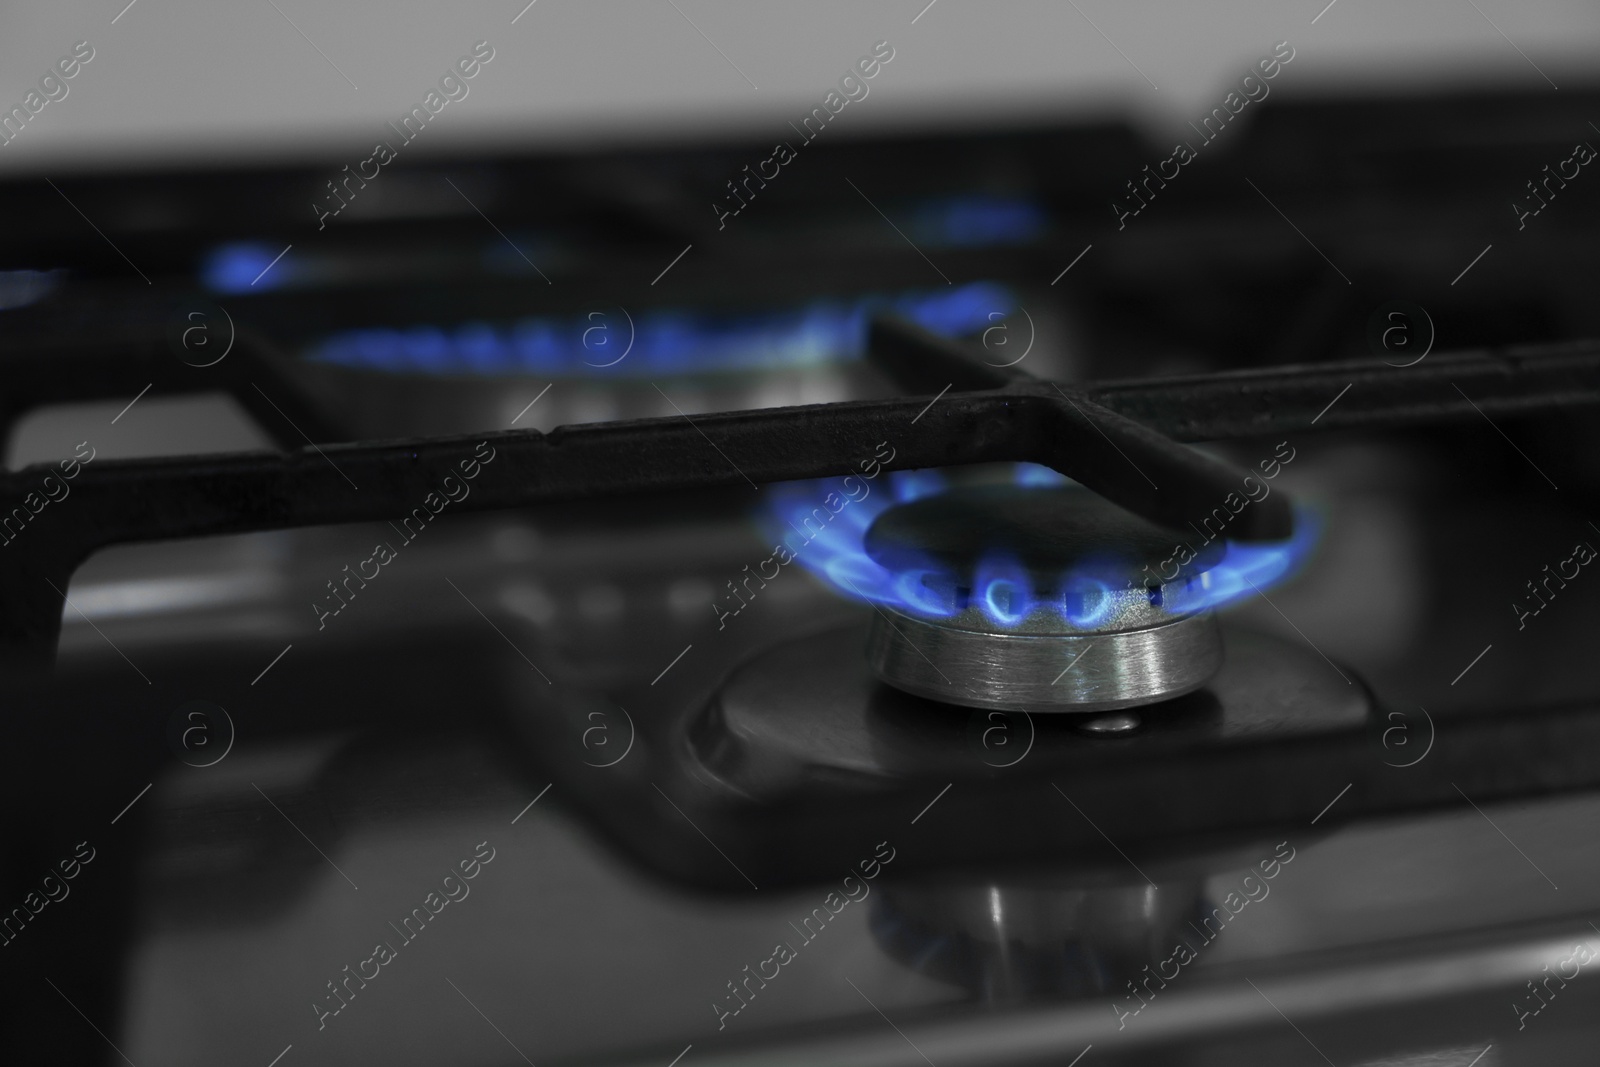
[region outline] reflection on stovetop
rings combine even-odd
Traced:
[[[293,1042],[316,1062],[338,1062],[362,1053],[400,1062],[492,1062],[506,1050],[450,985],[447,977],[529,1054],[546,1059],[603,1047],[696,1038],[711,1002],[746,963],[770,955],[772,940],[796,939],[785,920],[805,916],[820,892],[771,893],[748,901],[702,900],[641,879],[580,828],[555,792],[524,811],[534,793],[500,772],[482,742],[423,736],[374,750],[355,742],[303,791],[280,788],[273,798],[330,856],[303,863],[304,844],[243,779],[252,777],[264,790],[275,766],[296,758],[288,752],[243,753],[231,804],[158,786],[147,825],[197,818],[211,824],[183,828],[223,839],[275,836],[297,857],[254,856],[229,880],[195,862],[181,841],[158,840],[146,867],[149,926],[135,955],[130,1056],[181,1063],[184,1050],[166,1043],[171,1031],[159,1022],[184,1003],[196,1027],[182,1038],[197,1051],[256,1038],[261,1048]],[[862,908],[831,923],[825,943],[806,953],[826,961],[785,971],[785,982],[739,1022],[746,1031],[853,1011],[850,988],[833,989],[836,965],[875,989],[899,986],[884,1002],[896,1007],[954,999],[952,989],[900,970],[873,949]],[[327,983],[372,954],[375,941],[395,945],[399,957],[320,1030],[309,1005],[327,999]],[[420,933],[402,922],[481,841],[494,851],[462,899],[443,907]],[[338,839],[312,812],[336,800],[344,826]],[[437,1005],[435,1020],[416,1017],[424,1002]],[[348,800],[360,796],[365,811],[351,816]]]
[[[670,1054],[717,1031],[718,1004],[744,1005],[725,1025],[732,1037],[757,1039],[872,1013],[862,995],[910,1030],[950,1012],[1017,1010],[1031,1001],[963,989],[963,976],[908,956],[884,927],[915,895],[926,926],[930,901],[958,902],[973,891],[944,879],[895,879],[892,861],[854,884],[862,906],[827,899],[835,885],[707,899],[640,876],[586,832],[581,815],[514,772],[490,737],[438,733],[421,724],[295,744],[243,744],[213,769],[176,768],[160,777],[139,817],[145,840],[124,1047],[135,1062],[196,1063],[294,1046],[303,1062],[504,1062],[505,1045],[475,1014],[475,1007],[536,1063],[653,1047]],[[1240,967],[1279,987],[1395,952],[1417,961],[1464,954],[1480,967],[1415,972],[1410,985],[1352,990],[1328,979],[1338,1011],[1379,1011],[1462,988],[1518,988],[1564,939],[1584,940],[1582,915],[1600,906],[1600,860],[1573,845],[1600,814],[1600,800],[1581,797],[1493,811],[1496,825],[1534,857],[1558,891],[1525,863],[1504,861],[1505,841],[1472,809],[1402,823],[1290,835],[1284,845],[1232,850],[1199,867],[1190,889],[1225,916],[1188,937],[1196,957],[1136,1000],[1121,980],[1146,978],[1137,965],[1105,979],[1079,1020],[1062,1023],[1092,1039],[1117,1025],[1164,1039],[1196,1025],[1182,1005],[1241,983]],[[773,955],[773,943],[796,945],[796,958],[736,1002],[728,991]],[[883,829],[897,855],[910,852],[940,829],[933,823]],[[1078,889],[1147,900],[1142,880],[1131,874]],[[493,854],[470,882],[448,880],[474,851]],[[446,904],[433,897],[426,922],[403,923],[442,883],[457,895]],[[374,943],[394,946],[395,958],[371,979]],[[974,874],[981,900],[1001,900],[1000,887]],[[1138,963],[1156,966],[1171,946],[1159,940]],[[1574,990],[1571,1026],[1593,995]],[[361,970],[370,981],[329,988]],[[799,926],[824,907],[830,921]]]

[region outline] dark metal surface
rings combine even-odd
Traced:
[[[10,335],[0,338],[0,364],[5,370],[0,386],[0,439],[8,438],[19,417],[42,405],[129,397],[147,388],[155,396],[225,392],[239,402],[272,441],[287,450],[303,448],[309,441],[322,443],[349,439],[342,427],[296,376],[290,360],[267,340],[251,332],[237,332],[216,308],[191,340],[192,349],[184,349],[181,303],[169,300],[174,329],[167,337],[148,330],[90,330],[87,336],[54,335],[41,339]]]
[[[903,390],[916,393],[931,393],[947,387],[963,392],[997,388],[1033,377],[1028,372],[1015,366],[990,362],[959,342],[933,334],[901,319],[878,315],[869,325],[868,352],[873,362]]]
[[[1040,382],[1019,368],[997,368],[958,344],[907,323],[881,318],[872,323],[868,354],[900,382],[920,391],[938,394],[961,383],[969,390],[991,389],[1011,394],[1019,404],[1025,396],[1048,401],[1055,413],[1052,427],[1043,433],[1053,457],[1047,464],[1119,505],[1155,523],[1180,527],[1204,519],[1247,475],[1229,464],[1182,446],[1160,432],[1098,404],[1080,389]],[[1248,519],[1236,536],[1244,541],[1289,537],[1293,524],[1290,503],[1281,496],[1262,502],[1268,505]],[[942,388],[936,382],[941,375],[950,378]]]
[[[1437,353],[1412,366],[1400,368],[1375,359],[1223,373],[1153,382],[1110,382],[1089,389],[1089,395],[1107,407],[1159,429],[1178,440],[1192,441],[1305,432],[1315,427],[1325,429],[1439,425],[1489,416],[1508,417],[1561,409],[1591,407],[1600,401],[1600,342],[1586,341]]]
[[[1188,465],[1162,493],[1128,472],[1128,456],[1074,408],[1072,396],[1094,400],[1119,413],[1125,441],[1210,440],[1340,426],[1387,426],[1464,420],[1564,406],[1592,406],[1600,397],[1600,346],[1588,342],[1527,351],[1439,356],[1402,371],[1371,361],[1071,389],[1048,383],[1024,383],[993,391],[833,404],[561,428],[549,434],[518,430],[488,435],[498,464],[455,509],[470,511],[589,497],[780,481],[851,469],[882,440],[895,448],[890,470],[997,461],[1030,461],[1050,466],[1140,514],[1162,520],[1205,514],[1222,498],[1213,480],[1187,481]],[[65,587],[72,571],[93,549],[114,543],[401,517],[423,500],[481,438],[467,436],[388,444],[333,445],[280,455],[246,454],[187,459],[101,462],[84,469],[73,485],[73,505],[47,508],[28,525],[27,541],[0,551],[0,645],[13,663],[47,664],[52,659]],[[1277,495],[1247,513],[1229,534],[1241,538],[1277,538],[1286,534],[1287,507]],[[18,503],[46,473],[31,467],[0,478],[0,499]],[[1348,384],[1349,394],[1318,417]],[[1226,465],[1207,464],[1219,478]]]

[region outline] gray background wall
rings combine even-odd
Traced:
[[[1163,134],[1211,105],[1254,59],[1285,38],[1298,50],[1290,76],[1278,79],[1275,92],[1374,92],[1406,85],[1499,82],[1537,88],[1591,71],[1600,42],[1600,5],[1591,0],[1403,0],[1339,0],[1323,14],[1327,0],[1228,0],[1221,2],[1066,0],[939,0],[922,15],[927,0],[824,0],[738,3],[722,0],[539,0],[513,25],[526,0],[464,3],[156,0],[75,2],[9,4],[0,19],[0,101],[9,106],[75,41],[88,38],[98,52],[64,100],[47,106],[18,141],[0,150],[0,174],[139,164],[155,160],[307,157],[369,149],[376,129],[411,105],[474,40],[489,39],[497,58],[428,133],[429,151],[479,144],[661,140],[745,130],[760,134],[812,106],[853,60],[878,39],[890,39],[898,53],[842,135],[867,135],[886,126],[949,128],[1031,115],[1113,110],[1131,114]]]

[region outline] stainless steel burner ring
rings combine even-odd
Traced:
[[[1199,688],[1222,666],[1223,650],[1220,629],[1212,612],[1168,619],[1140,629],[1090,633],[998,632],[964,628],[972,619],[930,621],[887,610],[874,618],[867,649],[868,662],[880,680],[916,695],[961,706],[1042,712],[1094,712],[1132,707],[1175,697]]]

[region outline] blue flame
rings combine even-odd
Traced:
[[[881,483],[865,476],[772,484],[767,509],[758,519],[765,532],[775,543],[782,541],[794,547],[797,561],[843,593],[880,603],[903,605],[919,615],[946,617],[958,613],[953,582],[941,592],[937,567],[910,568],[900,573],[891,572],[870,558],[863,549],[864,537],[872,522],[889,507],[943,491],[948,483],[937,469],[889,472]],[[844,500],[837,513],[830,513],[828,499]],[[850,489],[853,480],[860,488]]]
[[[1011,628],[1018,626],[1039,606],[1035,599],[1030,573],[1019,563],[1000,554],[980,561],[973,579],[973,597],[982,613],[992,622],[1002,627]]]
[[[1186,614],[1226,605],[1276,584],[1296,573],[1309,558],[1320,537],[1322,520],[1310,507],[1296,506],[1294,533],[1287,541],[1256,543],[1227,542],[1224,557],[1218,564],[1181,584],[1169,582],[1163,589],[1166,608]]]
[[[312,345],[305,354],[316,361],[381,371],[438,374],[646,377],[659,375],[821,365],[862,358],[870,316],[881,311],[894,311],[934,332],[946,335],[971,333],[992,325],[994,312],[1010,313],[1016,297],[1005,285],[980,282],[938,291],[916,291],[840,300],[823,299],[801,306],[734,315],[703,313],[687,309],[657,309],[627,317],[618,308],[581,316],[527,318],[511,323],[468,322],[449,329],[425,324],[405,328],[370,327],[337,332]],[[256,260],[240,253],[207,281],[248,286]],[[285,265],[280,263],[262,284]]]
[[[1056,606],[1061,615],[1071,624],[1081,629],[1093,629],[1101,625],[1112,612],[1115,606],[1114,588],[1110,583],[1091,574],[1079,573],[1070,576],[1064,581]]]
[[[261,242],[239,241],[216,246],[205,257],[200,270],[203,283],[214,293],[229,294],[264,291],[277,288],[292,280],[296,271],[294,257],[284,256],[273,266],[275,257],[280,257],[281,251]],[[263,276],[269,266],[274,268]]]
[[[1070,484],[1071,480],[1049,467],[1032,463],[1020,463],[1016,465],[1015,484],[1025,487],[1052,487]]]
[[[1049,220],[1045,211],[1036,201],[1018,197],[987,194],[965,194],[924,200],[912,206],[908,215],[908,228],[918,244],[944,248],[979,247],[1028,244],[1041,239],[1047,230]]]
[[[884,483],[865,478],[800,481],[772,485],[768,506],[758,521],[768,535],[793,547],[796,561],[843,594],[923,618],[950,618],[973,606],[999,627],[1015,628],[1034,612],[1047,611],[1073,629],[1095,630],[1117,609],[1117,591],[1126,585],[1126,578],[1114,579],[1092,560],[1063,575],[1055,591],[1041,596],[1025,568],[998,553],[981,561],[972,579],[953,574],[930,559],[889,570],[871,558],[864,549],[865,532],[880,514],[897,504],[944,491],[950,485],[939,469],[888,473]],[[1321,519],[1308,507],[1296,507],[1294,534],[1285,541],[1257,543],[1227,542],[1222,559],[1210,569],[1190,578],[1168,581],[1149,594],[1169,612],[1186,615],[1230,604],[1292,576],[1309,558],[1321,532]],[[1049,487],[1067,482],[1063,476],[1031,464],[1014,464],[1011,484]],[[847,494],[851,480],[861,484]]]
[[[947,618],[959,613],[962,608],[960,591],[953,577],[936,569],[916,568],[903,571],[892,579],[894,592],[913,613],[927,617]]]

